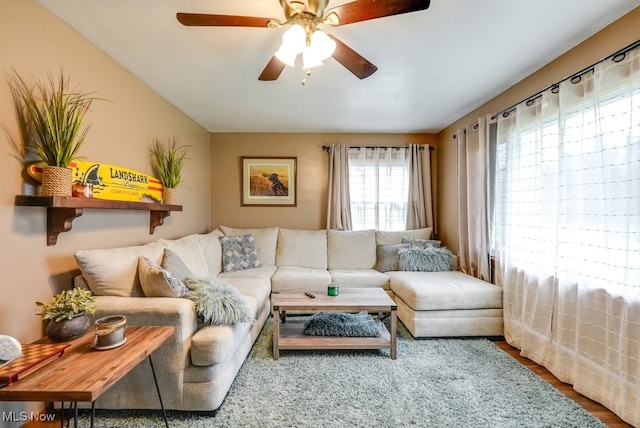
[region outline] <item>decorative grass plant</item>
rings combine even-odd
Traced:
[[[92,93],[84,93],[77,87],[72,87],[68,76],[61,69],[57,78],[50,72],[46,73],[40,81],[30,85],[15,71],[7,75],[6,80],[9,85],[21,121],[32,134],[34,148],[40,159],[49,166],[66,167],[77,155],[91,126],[87,124],[83,126],[86,114],[95,98]]]
[[[182,179],[182,172],[189,146],[180,144],[175,136],[168,139],[168,141],[164,142],[155,137],[149,150],[151,157],[152,165],[156,176],[165,188],[169,188],[173,189],[177,187]]]

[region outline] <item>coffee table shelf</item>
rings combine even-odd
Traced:
[[[288,320],[280,325],[279,349],[294,350],[298,350],[313,349],[317,350],[326,349],[390,349],[391,345],[391,336],[388,330],[384,326],[380,337],[349,337],[327,336],[310,336],[304,334],[304,327],[305,323],[301,321]]]
[[[336,296],[318,295],[314,298],[307,297],[303,291],[288,291],[272,294],[271,299],[273,322],[273,354],[275,360],[279,359],[280,350],[356,349],[390,349],[391,358],[396,360],[397,305],[382,288],[340,287],[340,294]],[[304,322],[287,318],[287,311],[301,311],[308,314],[326,311],[337,311],[355,313],[363,311],[378,314],[389,314],[390,320],[390,329],[383,328],[382,337],[350,337],[328,336],[312,336],[304,334]]]

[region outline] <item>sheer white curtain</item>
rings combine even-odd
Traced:
[[[544,365],[563,381],[573,384],[576,390],[602,403],[632,425],[640,426],[640,53],[638,48],[615,61],[607,60],[579,78],[565,81],[534,100],[517,106],[514,113],[498,118],[495,176],[495,210],[490,233],[497,264],[498,283],[504,287],[505,338],[525,355]]]
[[[328,175],[329,181],[328,186],[327,225],[327,229],[352,230],[352,224],[350,206],[349,181],[349,165],[348,156],[349,148],[345,145],[332,144],[329,150],[329,170]]]
[[[406,230],[409,178],[408,152],[405,147],[396,148],[392,147],[358,148],[351,147],[349,151],[349,184],[351,213],[354,230],[376,229],[381,230]]]
[[[490,282],[490,274],[488,228],[488,208],[487,204],[488,178],[487,169],[489,130],[486,118],[480,117],[476,125],[457,130],[456,134],[458,157],[458,218],[459,240],[459,267],[462,272]]]

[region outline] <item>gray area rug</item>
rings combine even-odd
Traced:
[[[272,323],[269,319],[216,417],[168,411],[170,427],[209,427],[502,427],[605,427],[599,421],[488,340],[482,339],[436,339],[414,340],[399,322],[398,359],[390,360],[388,350],[372,351],[282,351],[279,361],[272,360]],[[98,410],[96,427],[155,427],[164,425],[159,411],[102,411]],[[81,426],[88,426],[87,416],[82,416]]]

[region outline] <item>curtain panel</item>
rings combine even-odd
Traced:
[[[486,118],[480,117],[476,125],[457,130],[456,134],[458,158],[457,162],[458,194],[459,268],[462,272],[487,281],[491,281],[489,246],[488,233],[488,200],[486,196],[488,191],[488,170],[487,165],[488,155],[489,128]]]
[[[546,367],[561,380],[572,384],[577,391],[600,402],[634,426],[640,425],[640,51],[635,50],[597,64],[592,71],[562,82],[534,99],[517,105],[514,112],[497,117],[497,130],[491,174],[496,179],[490,194],[495,200],[490,225],[491,247],[495,253],[497,281],[504,289],[505,338],[526,356]]]
[[[427,146],[415,144],[410,144],[408,150],[409,157],[408,161],[409,165],[409,196],[406,224],[406,230],[432,227],[436,233],[434,222],[432,192],[430,148]]]
[[[327,212],[327,229],[352,230],[352,224],[350,204],[349,183],[349,163],[348,156],[349,148],[345,145],[341,145],[333,144],[329,149],[328,195]]]

